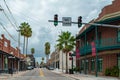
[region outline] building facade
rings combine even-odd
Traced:
[[[105,75],[106,68],[107,69],[109,69],[115,67],[113,66],[118,66],[116,67],[120,68],[120,29],[118,27],[112,26],[113,27],[105,26],[99,26],[89,25],[85,25],[80,31],[76,38],[77,48],[78,46],[79,50],[80,58],[77,59],[77,63],[76,65],[80,67],[81,71],[82,72],[86,74],[92,74],[101,75]],[[106,24],[115,25],[120,25],[120,4],[120,0],[114,0],[111,5],[109,5],[103,8],[102,11],[97,19],[91,21],[90,23]],[[92,43],[94,42],[95,44],[95,50],[93,50],[93,48]]]
[[[65,71],[66,69],[66,54],[61,51],[60,51],[56,49],[51,55],[51,60],[50,58],[51,62],[51,66],[58,69]],[[68,68],[71,69],[72,67],[72,60],[69,60],[70,56],[68,55],[67,59],[68,63]],[[77,58],[73,57],[73,65],[75,68],[76,64],[76,59]],[[68,54],[69,54],[69,53],[68,52]]]
[[[10,43],[10,42],[11,41],[6,38],[5,37],[2,33],[0,40],[0,73],[4,73],[2,72],[8,73],[10,68],[14,71],[17,71],[18,69],[21,70],[23,69],[23,66],[20,66],[23,65],[24,65],[24,61],[23,61],[25,57],[24,55],[20,53],[20,51],[17,47],[15,48],[12,47]],[[22,65],[19,65],[17,64],[21,64]]]

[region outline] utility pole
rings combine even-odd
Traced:
[[[20,30],[21,29],[17,30],[18,34],[18,59],[19,57],[18,64],[18,73],[20,68],[20,66],[19,68],[20,64],[20,57],[19,59],[20,55]]]

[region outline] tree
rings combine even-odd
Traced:
[[[42,57],[42,61],[44,62],[44,57]]]
[[[67,60],[68,52],[71,51],[72,51],[75,45],[75,40],[74,36],[72,36],[70,32],[66,31],[68,32],[62,32],[59,36],[58,41],[57,39],[58,44],[57,45],[59,50],[63,50],[61,51],[64,52],[66,55],[66,73],[68,73],[68,60],[67,62],[68,58]]]
[[[25,35],[27,40],[26,41],[26,54],[27,54],[28,42],[28,38],[32,36],[32,31],[30,27],[28,26],[27,25],[26,31],[26,35]]]
[[[45,44],[45,50],[46,60],[47,58],[46,63],[47,63],[49,57],[50,51],[50,44],[51,43],[47,42]]]
[[[33,48],[31,48],[31,53],[34,54],[35,53],[35,49]]]
[[[22,36],[24,36],[24,42],[23,49],[23,53],[24,55],[25,45],[25,38],[27,38],[26,45],[26,53],[27,55],[27,50],[28,42],[28,38],[32,36],[32,29],[31,29],[29,24],[25,22],[24,22],[22,23],[21,23],[19,27],[20,27],[20,31]]]

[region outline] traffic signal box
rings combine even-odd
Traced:
[[[78,18],[78,27],[79,29],[82,25],[82,17],[80,15]]]
[[[57,26],[58,24],[58,15],[56,13],[54,16],[54,26]]]

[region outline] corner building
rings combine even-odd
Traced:
[[[81,71],[81,73],[90,74],[91,74],[95,75],[97,70],[98,75],[105,75],[105,70],[108,68],[112,68],[114,66],[118,66],[120,69],[120,28],[105,26],[107,27],[102,26],[86,25],[80,30],[80,31],[76,38],[76,46],[78,46],[80,53],[79,51],[80,56],[81,57],[76,60],[76,65],[80,67]],[[103,8],[97,19],[91,21],[90,23],[108,24],[113,25],[120,25],[120,0],[114,0],[111,5],[109,5]],[[91,43],[94,42],[95,42],[96,48],[96,55],[94,56],[92,56],[92,48]],[[97,54],[97,58],[96,56]],[[97,59],[97,63],[96,61]]]

